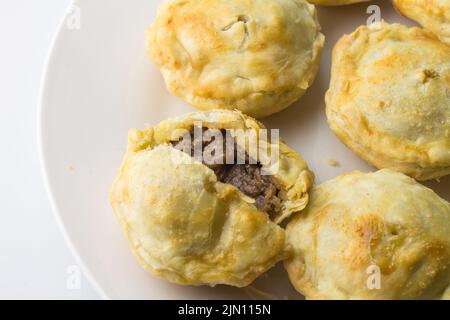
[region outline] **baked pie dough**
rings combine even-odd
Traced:
[[[370,0],[307,0],[311,3],[317,5],[330,6],[334,6],[347,5],[356,3],[372,1]]]
[[[308,201],[308,192],[313,182],[313,175],[300,155],[281,142],[279,146],[279,161],[278,171],[273,171],[273,163],[266,168],[273,176],[261,177],[258,171],[263,165],[228,165],[221,167],[203,164],[178,148],[186,133],[192,131],[199,122],[206,128],[212,130],[255,130],[259,135],[263,126],[253,119],[235,111],[222,110],[218,111],[199,112],[164,121],[153,128],[142,130],[132,130],[129,134],[129,146],[118,175],[113,184],[110,198],[117,217],[125,232],[135,256],[150,273],[176,283],[188,285],[224,284],[242,287],[248,285],[258,276],[286,257],[288,250],[285,240],[285,232],[277,224],[292,213],[304,209]],[[271,215],[263,211],[265,207],[257,201],[276,200],[278,211]],[[264,150],[271,150],[275,147],[270,141],[262,142]],[[236,144],[244,149],[247,142],[236,139]],[[261,193],[261,187],[272,190],[268,193]],[[272,192],[274,184],[278,189],[276,193]]]
[[[285,263],[291,281],[298,291],[302,293],[309,299],[450,299],[450,204],[430,190],[403,174],[386,169],[375,173],[366,173],[356,172],[340,176],[314,188],[311,192],[311,199],[308,207],[289,222],[286,231],[288,243],[293,247],[294,253]]]
[[[450,44],[450,0],[393,0],[393,3],[397,10],[403,15],[420,23],[424,28],[428,29],[437,35],[444,43]]]
[[[450,47],[439,41],[431,32],[418,28],[408,28],[402,25],[381,22],[359,28],[350,35],[346,35],[339,40],[333,51],[331,83],[326,96],[327,116],[330,127],[347,146],[364,159],[379,168],[390,168],[407,174],[419,180],[438,178],[450,173]]]
[[[316,8],[304,0],[170,0],[159,7],[157,18],[147,32],[147,44],[149,57],[158,64],[170,92],[201,110],[220,109],[237,109],[253,117],[264,117],[282,110],[300,98],[312,83],[318,70],[324,41],[316,15]]]

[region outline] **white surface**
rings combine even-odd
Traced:
[[[0,37],[1,41],[0,78],[0,196],[1,201],[0,218],[0,299],[42,299],[53,298],[58,299],[99,298],[86,279],[81,278],[81,290],[69,290],[66,284],[68,267],[76,263],[63,239],[52,214],[44,188],[38,159],[36,141],[36,121],[38,93],[45,60],[54,33],[69,3],[69,0],[0,0]]]
[[[56,42],[48,69],[43,98],[42,123],[42,145],[49,186],[61,221],[68,237],[95,281],[107,297],[114,298],[246,298],[245,291],[231,288],[201,288],[179,287],[151,277],[134,261],[108,203],[108,192],[125,150],[127,130],[133,127],[143,127],[145,123],[154,124],[168,117],[192,111],[191,107],[168,94],[158,71],[146,58],[144,42],[144,31],[154,16],[157,1],[141,0],[78,0],[77,4],[81,11],[82,22],[80,30],[71,30],[63,24]],[[329,130],[325,120],[323,97],[328,85],[331,47],[342,34],[350,31],[367,20],[367,4],[348,7],[332,8],[320,8],[319,15],[327,41],[319,77],[303,99],[287,110],[264,120],[269,127],[281,129],[281,134],[291,146],[300,151],[316,174],[318,183],[342,173],[355,170],[373,170],[344,147]],[[265,290],[270,287],[276,297],[300,298],[288,283],[286,275],[280,267],[256,282],[255,287]],[[398,21],[413,24],[397,15],[388,1],[373,1],[381,7],[382,17],[391,22]],[[450,179],[446,178],[440,184],[432,183],[439,193],[449,199]],[[327,163],[331,159],[338,160],[343,166],[334,168]]]

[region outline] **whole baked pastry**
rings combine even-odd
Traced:
[[[284,109],[301,97],[312,83],[318,70],[324,40],[316,14],[316,8],[305,0],[170,0],[161,5],[156,19],[149,29],[147,35],[147,45],[150,58],[159,65],[169,91],[173,94],[201,110],[220,109],[237,109],[253,117],[264,117]]]
[[[300,155],[281,142],[276,146],[271,139],[258,139],[259,146],[269,154],[276,149],[279,156],[276,161],[262,161],[262,157],[256,156],[250,162],[250,139],[240,139],[230,132],[254,132],[257,136],[262,135],[263,125],[239,112],[222,110],[194,113],[167,120],[152,128],[130,131],[128,149],[117,177],[114,181],[110,198],[118,220],[122,225],[134,253],[139,261],[150,273],[176,283],[188,285],[209,285],[224,284],[241,287],[248,285],[258,276],[286,257],[288,250],[285,240],[285,232],[277,224],[294,212],[302,210],[308,202],[308,192],[313,182],[313,175]],[[245,164],[237,162],[238,154],[244,155]],[[217,134],[227,135],[218,141]],[[197,146],[203,151],[198,158]],[[236,157],[234,161],[229,161],[228,156]],[[211,153],[212,159],[205,156]]]
[[[353,34],[343,36],[336,45],[333,52],[331,83],[326,96],[327,116],[330,127],[341,140],[354,152],[378,168],[390,168],[404,173],[419,180],[438,178],[450,173],[450,47],[439,41],[431,32],[418,28],[411,28],[398,24],[389,24],[382,22],[358,28]]]
[[[284,262],[291,281],[295,288],[309,299],[450,299],[450,204],[430,190],[403,174],[385,169],[374,173],[366,173],[356,172],[340,176],[314,188],[311,192],[311,200],[306,210],[290,221],[286,230],[288,242],[293,248],[294,254]]]
[[[424,28],[428,29],[440,37],[441,41],[450,44],[450,0],[393,0],[393,3],[396,9],[403,15],[420,23]]]
[[[307,0],[311,3],[316,5],[329,6],[333,6],[348,5],[356,3],[372,1],[370,0]]]

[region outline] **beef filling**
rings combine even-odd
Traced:
[[[219,181],[232,185],[251,198],[255,199],[255,204],[258,209],[267,213],[272,219],[280,211],[281,201],[278,197],[279,189],[277,184],[271,176],[261,174],[262,167],[260,163],[254,164],[250,164],[248,153],[244,153],[245,159],[245,164],[226,164],[226,159],[229,152],[234,152],[234,158],[236,163],[237,155],[239,150],[236,142],[232,151],[226,147],[225,139],[226,135],[226,130],[220,130],[224,141],[223,150],[223,154],[218,155],[209,163],[205,163],[202,156],[202,162],[214,171]],[[191,131],[191,141],[182,139],[178,141],[172,141],[173,147],[186,152],[190,151],[190,155],[194,157],[194,145],[202,143],[202,151],[211,144],[215,140],[207,141],[203,138],[201,142]],[[202,132],[208,129],[202,128]],[[186,145],[186,143],[190,143],[190,146]],[[211,147],[215,147],[214,143]],[[222,158],[221,161],[216,161]],[[213,156],[215,150],[213,149]]]

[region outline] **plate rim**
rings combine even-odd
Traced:
[[[36,126],[37,136],[37,148],[39,161],[39,165],[46,195],[50,205],[50,210],[57,224],[59,230],[75,261],[80,267],[84,276],[102,300],[111,300],[111,298],[100,285],[89,268],[81,257],[76,247],[72,238],[69,234],[61,218],[60,209],[56,203],[52,187],[49,180],[47,158],[44,149],[43,118],[46,102],[46,94],[49,84],[49,69],[55,55],[55,49],[59,41],[63,34],[63,29],[67,16],[67,12],[76,4],[77,0],[70,0],[64,15],[60,19],[57,28],[52,37],[49,48],[47,52],[44,64],[43,73],[41,77],[37,105],[37,122]]]

